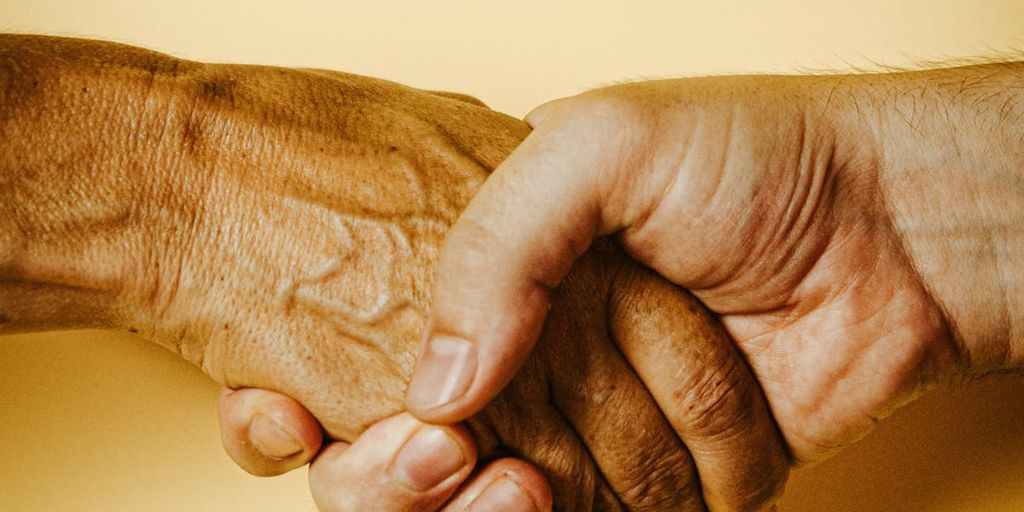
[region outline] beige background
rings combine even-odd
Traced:
[[[1024,45],[1024,3],[1020,0],[849,0],[558,2],[414,1],[388,2],[325,0],[255,1],[144,1],[0,0],[0,30],[99,37],[137,44],[194,59],[332,68],[383,77],[428,88],[458,90],[475,94],[495,108],[520,116],[542,100],[622,79],[730,72],[780,72],[1011,54]],[[302,470],[274,480],[249,477],[233,467],[219,447],[215,411],[216,386],[197,371],[143,340],[91,331],[0,338],[0,511],[255,511],[312,510]],[[795,474],[785,503],[788,510],[1024,510],[1024,381],[1005,377],[976,383],[961,391],[940,390],[898,413],[863,443],[824,464]]]

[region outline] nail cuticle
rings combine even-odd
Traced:
[[[466,466],[466,455],[460,445],[446,432],[440,427],[424,427],[415,432],[403,445],[392,464],[392,472],[400,482],[417,491],[427,491],[439,485]]]
[[[302,452],[304,448],[296,436],[282,425],[265,414],[256,414],[250,422],[248,432],[250,442],[256,450],[266,458],[277,461],[283,460]]]
[[[467,341],[459,338],[447,336],[434,336],[428,340],[422,357],[410,384],[409,397],[409,405],[420,410],[431,410],[448,404],[462,397],[470,388],[476,371],[477,361],[475,347]]]

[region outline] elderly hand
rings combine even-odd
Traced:
[[[22,72],[8,76],[7,97],[19,99],[4,124],[4,175],[14,185],[16,238],[4,238],[4,324],[19,329],[66,325],[117,327],[137,332],[177,352],[229,387],[267,388],[294,399],[315,418],[331,438],[364,446],[356,436],[389,430],[368,427],[403,410],[402,398],[425,322],[434,264],[444,235],[487,174],[529,132],[525,124],[464,99],[407,88],[389,82],[324,71],[196,64],[116,45],[14,36],[4,39],[4,57]],[[763,504],[778,494],[787,473],[786,455],[753,376],[717,324],[692,297],[624,258],[614,247],[604,245],[587,254],[556,292],[540,346],[506,391],[466,423],[485,459],[504,452],[522,456],[543,470],[553,486],[555,507],[563,510],[701,508],[704,500],[737,508]],[[302,450],[283,464],[256,470],[270,473],[308,457],[317,443],[315,429],[296,432]],[[668,371],[679,379],[649,394],[628,363],[643,373]],[[32,146],[42,132],[56,135],[44,149]],[[445,486],[467,477],[461,465]],[[465,355],[455,350],[443,354],[453,362]],[[407,433],[419,427],[388,424]],[[326,508],[346,506],[328,499]]]
[[[550,490],[540,471],[520,460],[507,457],[491,461],[478,471],[473,471],[477,461],[475,445],[468,431],[461,427],[430,426],[419,422],[406,413],[382,420],[372,426],[351,443],[333,441],[320,451],[321,433],[319,424],[301,405],[289,397],[267,390],[243,389],[223,392],[219,403],[224,445],[233,459],[253,474],[274,475],[312,461],[309,473],[311,491],[319,509],[326,511],[386,510],[390,512],[477,511],[531,511],[550,510],[553,505]]]
[[[758,378],[790,451],[798,461],[817,461],[866,434],[878,420],[937,383],[962,373],[1024,367],[1021,322],[1024,198],[1022,183],[1021,63],[884,75],[804,77],[729,77],[657,81],[614,86],[544,105],[526,118],[535,130],[485,184],[448,235],[439,266],[429,334],[448,353],[457,338],[467,356],[454,366],[428,344],[408,391],[411,410],[426,421],[452,422],[473,414],[499,392],[531,348],[555,287],[596,235],[613,235],[632,258],[693,293],[719,316]],[[652,373],[633,362],[654,395],[679,378],[666,366]]]

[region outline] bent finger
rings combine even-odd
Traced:
[[[469,433],[462,427],[439,427],[424,424],[404,413],[381,421],[369,428],[350,445],[334,443],[326,447],[311,465],[309,475],[311,493],[319,509],[326,512],[375,510],[402,511],[439,511],[472,472],[476,461],[476,448]]]
[[[235,390],[224,388],[218,402],[218,413],[221,429],[222,442],[226,452],[242,468],[255,476],[274,476],[302,466],[309,462],[319,450],[322,442],[322,430],[318,422],[301,404],[287,396],[272,391],[254,388],[246,388]]]
[[[613,291],[611,331],[616,342],[691,453],[698,471],[704,500],[710,510],[753,510],[770,506],[781,494],[790,470],[790,459],[763,394],[753,374],[727,334],[695,298],[645,269],[636,268],[621,275]]]
[[[698,474],[690,454],[644,385],[609,337],[608,293],[593,294],[592,282],[612,282],[607,276],[619,274],[624,264],[619,252],[595,248],[578,262],[571,275],[555,293],[555,302],[560,306],[553,309],[545,326],[545,339],[575,340],[579,348],[574,350],[570,344],[543,344],[537,348],[540,359],[552,362],[550,373],[551,401],[585,444],[595,463],[625,509],[637,511],[668,510],[704,510]],[[570,297],[586,297],[575,302],[564,300]]]
[[[609,134],[608,122],[601,123],[600,114],[576,114],[580,109],[547,106],[544,110],[561,109],[566,115],[545,115],[545,120],[489,178],[448,233],[438,264],[429,325],[406,400],[414,415],[430,422],[450,423],[463,420],[480,409],[508,384],[539,336],[549,305],[549,290],[557,285],[599,232],[618,228],[614,220],[603,217],[604,170],[612,159],[615,165],[623,164],[609,140],[624,145],[622,133]]]

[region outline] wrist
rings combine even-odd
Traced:
[[[957,346],[964,371],[976,373],[1024,366],[1024,350],[1021,346],[1024,318],[1019,302],[1024,292],[1024,271],[1018,263],[1024,255],[1024,156],[1017,151],[1024,132],[1019,119],[1024,110],[1024,99],[1019,92],[1024,80],[1019,64],[995,65],[860,77],[866,104],[875,112],[869,125],[879,155],[878,183],[889,215],[905,251],[931,295],[943,311]]]
[[[0,304],[15,317],[8,323],[11,330],[87,327],[113,328],[130,326],[134,305],[130,298],[145,256],[154,252],[146,242],[154,228],[147,210],[161,197],[155,194],[167,161],[163,132],[172,130],[159,86],[161,73],[174,68],[173,60],[147,52],[131,53],[120,46],[105,43],[22,36],[4,36],[0,50],[19,66],[19,74],[0,103],[3,112],[0,169],[3,225],[7,234],[0,241]]]

